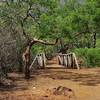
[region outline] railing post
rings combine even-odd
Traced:
[[[66,68],[68,63],[67,62],[67,58],[65,54],[64,59],[64,61]]]
[[[32,67],[37,58],[37,56],[36,56],[31,64],[29,68],[30,71]]]
[[[73,58],[74,56],[76,66],[78,70],[80,69],[79,66],[75,53],[73,53]]]
[[[42,54],[43,56],[43,68],[47,67],[46,66],[46,58],[44,53]]]

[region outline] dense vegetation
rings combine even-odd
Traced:
[[[53,41],[58,38],[59,38],[60,42],[59,45],[54,46],[36,45],[32,47],[32,51],[34,55],[35,54],[39,52],[45,52],[48,54],[52,53],[59,52],[65,53],[68,52],[68,49],[83,48],[81,49],[76,49],[75,51],[80,54],[77,55],[85,57],[86,63],[89,66],[100,66],[100,38],[100,1],[98,0],[2,0],[4,1],[0,1],[0,41],[1,41],[0,45],[4,47],[5,47],[5,43],[9,41],[11,39],[11,40],[15,40],[16,44],[16,53],[15,57],[19,58],[17,60],[19,64],[19,66],[22,66],[22,54],[25,46],[27,42],[28,41],[34,37],[45,41]],[[4,53],[0,53],[0,61],[5,63],[5,59],[3,59],[6,54],[2,55]],[[11,65],[7,64],[0,64],[2,65],[11,67]],[[84,49],[84,48],[88,48],[89,49]],[[14,61],[13,58],[12,61]],[[8,38],[9,37],[10,37],[12,38]],[[8,56],[10,55],[9,53]]]
[[[78,49],[74,49],[74,51],[77,55],[78,57],[83,59],[84,60],[83,64],[84,68],[86,66],[91,67],[95,67],[96,65],[96,67],[100,66],[100,48],[89,48],[91,49],[85,48],[80,48]]]

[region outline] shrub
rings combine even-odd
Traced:
[[[78,48],[80,49],[76,49],[72,50],[76,53],[77,56],[83,58],[84,60],[84,65],[90,67],[100,66],[100,48]]]

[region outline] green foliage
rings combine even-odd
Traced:
[[[8,0],[8,2],[6,3],[2,3],[0,6],[1,9],[0,14],[0,23],[5,26],[10,26],[10,29],[16,29],[20,24],[22,20],[27,14],[27,12],[30,6],[32,6],[31,10],[30,11],[34,17],[36,19],[32,19],[30,16],[24,23],[24,29],[29,36],[32,37],[37,37],[43,39],[47,39],[47,38],[51,39],[52,38],[54,39],[60,37],[64,39],[65,42],[69,37],[69,40],[74,41],[81,44],[80,46],[82,47],[83,43],[84,42],[84,45],[87,45],[87,42],[91,41],[91,36],[92,32],[96,32],[98,35],[100,32],[99,33],[100,29],[99,27],[100,25],[99,19],[100,13],[100,7],[98,1],[99,0],[86,0],[82,2],[79,2],[79,0],[69,0],[63,3],[63,5],[62,6],[60,0],[27,0],[19,1],[21,0],[12,1]],[[84,37],[84,35],[80,36],[83,37],[83,38],[78,37],[79,42],[74,39],[75,34],[79,32],[87,31],[87,26],[89,26],[89,31],[91,32],[86,32]],[[37,24],[38,22],[39,24],[39,25]],[[88,38],[85,37],[87,36]],[[82,40],[84,39],[84,41]]]
[[[100,39],[97,39],[96,46],[96,47],[100,48]]]
[[[0,2],[0,30],[2,30],[3,29],[12,32],[14,36],[15,34],[16,30],[18,34],[22,34],[22,31],[24,29],[27,35],[31,38],[35,37],[46,41],[53,41],[57,38],[59,38],[63,40],[62,47],[66,44],[70,42],[72,42],[78,45],[78,47],[82,48],[86,47],[90,48],[93,47],[93,41],[94,43],[93,37],[93,33],[95,32],[97,36],[97,41],[96,46],[99,47],[100,43],[99,38],[100,40],[100,4],[99,0],[64,0],[66,1],[61,4],[61,0],[7,0],[3,3]],[[52,46],[47,46],[35,45],[32,49],[33,53],[37,53],[46,51],[50,52],[56,49],[57,47]],[[23,23],[23,28],[22,30],[21,24],[21,23],[26,16],[28,16],[28,17]],[[85,55],[85,53],[89,50],[84,51],[80,50],[80,55]],[[31,15],[35,18],[33,18],[27,14],[27,13],[30,8]],[[89,59],[88,63],[91,63],[90,58],[87,58],[87,60]],[[21,43],[21,39],[20,38],[20,43],[18,39],[18,43],[20,44]],[[23,45],[17,45],[21,47]],[[81,33],[79,34],[77,36],[77,33]],[[88,51],[88,55],[90,55],[91,56]],[[94,52],[92,51],[91,51],[89,52]],[[30,7],[31,5],[31,10]],[[96,54],[95,52],[94,55]]]
[[[85,62],[84,63],[85,66],[92,67],[96,67],[94,66],[100,67],[100,48],[94,48],[96,49],[92,48],[78,48],[80,49],[75,49],[74,52],[76,53],[78,57],[83,58]]]

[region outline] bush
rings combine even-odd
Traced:
[[[97,66],[100,67],[100,48],[80,48],[78,49],[74,49],[74,51],[78,57],[80,57],[84,59],[84,66],[93,67]]]

